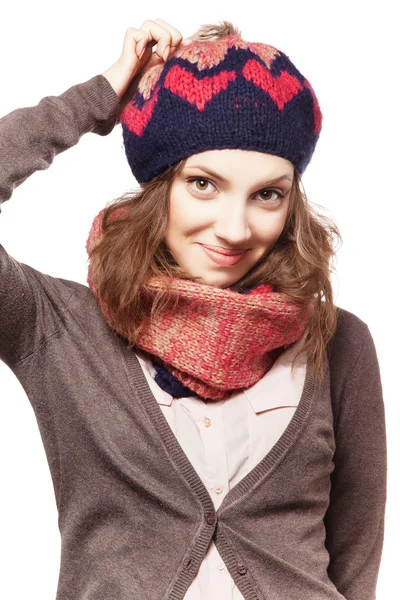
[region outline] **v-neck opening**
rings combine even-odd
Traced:
[[[182,447],[162,411],[150,387],[134,350],[128,350],[125,340],[121,340],[123,345],[124,355],[129,382],[134,391],[137,398],[144,408],[151,422],[160,436],[167,452],[167,455],[177,468],[179,474],[203,506],[206,511],[214,511],[214,503],[206,487]],[[280,437],[269,451],[248,473],[229,490],[217,511],[217,515],[220,515],[242,499],[262,480],[269,476],[273,469],[284,456],[291,449],[306,423],[316,392],[315,380],[311,375],[311,361],[308,357],[304,384],[299,402],[290,421]]]

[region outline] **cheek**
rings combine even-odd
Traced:
[[[178,252],[183,239],[187,236],[190,229],[191,220],[192,218],[190,213],[185,205],[182,196],[176,195],[170,198],[167,226],[165,236],[165,240],[171,251]]]
[[[181,232],[182,233],[188,232],[202,226],[202,223],[206,222],[206,216],[205,214],[204,205],[195,202],[189,197],[182,194],[171,198],[169,207],[168,224],[168,229],[173,230],[177,233]]]
[[[275,213],[266,211],[266,213],[254,220],[254,225],[253,230],[254,234],[262,243],[269,244],[273,243],[278,239],[282,232],[286,221],[287,210],[284,211],[276,212]]]

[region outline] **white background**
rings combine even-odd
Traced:
[[[179,29],[184,38],[190,35],[202,24],[229,19],[242,30],[242,38],[271,44],[286,53],[315,89],[324,116],[321,137],[302,182],[311,201],[322,206],[337,223],[344,239],[336,260],[336,273],[333,279],[336,304],[356,314],[368,324],[376,344],[380,364],[386,410],[389,465],[385,540],[376,600],[390,600],[396,596],[398,546],[400,533],[398,467],[396,463],[400,456],[398,369],[399,249],[398,120],[398,33],[395,27],[395,2],[295,1],[238,3],[235,9],[232,2],[170,3],[154,1],[144,8],[138,3],[117,1],[105,4],[91,0],[58,4],[46,0],[22,1],[2,7],[0,23],[1,88],[0,117],[19,107],[34,105],[44,96],[61,94],[66,89],[104,71],[118,59],[127,26],[140,27],[144,20],[161,17]],[[48,170],[37,172],[16,189],[10,201],[3,204],[0,220],[0,241],[12,256],[48,274],[85,283],[87,268],[85,242],[94,216],[111,199],[136,185],[124,155],[121,129],[118,125],[109,136],[84,135],[76,146],[57,156]],[[0,596],[9,600],[55,600],[61,547],[52,481],[35,417],[24,391],[9,369],[0,363],[0,438],[1,468],[0,519],[1,559]]]

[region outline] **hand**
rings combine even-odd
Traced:
[[[165,61],[176,49],[182,41],[182,36],[178,30],[161,19],[147,20],[142,24],[140,29],[129,27],[126,31],[121,55],[115,63],[102,74],[110,83],[116,92],[120,101],[120,113],[132,98],[136,90],[141,76],[150,68]],[[151,50],[156,45],[155,53]],[[190,38],[182,43],[188,43]]]

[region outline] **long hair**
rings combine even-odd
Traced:
[[[196,281],[201,278],[192,276],[178,265],[164,241],[168,218],[170,190],[175,177],[182,169],[187,159],[183,159],[152,179],[112,200],[105,209],[102,221],[103,237],[91,252],[89,258],[99,295],[107,300],[117,316],[119,329],[129,330],[131,339],[130,348],[134,346],[149,311],[142,292],[150,276],[170,278],[175,277]],[[333,299],[331,275],[334,270],[335,245],[343,240],[336,225],[331,219],[317,210],[318,205],[309,203],[298,170],[294,167],[294,176],[285,226],[273,247],[237,282],[228,289],[239,292],[261,283],[271,283],[277,292],[284,294],[299,306],[313,304],[306,339],[302,348],[293,359],[292,372],[300,355],[305,354],[311,357],[311,371],[313,376],[323,376],[327,360],[326,347],[337,327],[337,312]],[[228,21],[222,21],[220,25],[204,25],[190,38],[200,40],[209,40],[240,31]],[[151,307],[152,314],[161,314],[168,303],[167,297],[160,292]],[[122,207],[124,216],[113,219],[112,214]]]

